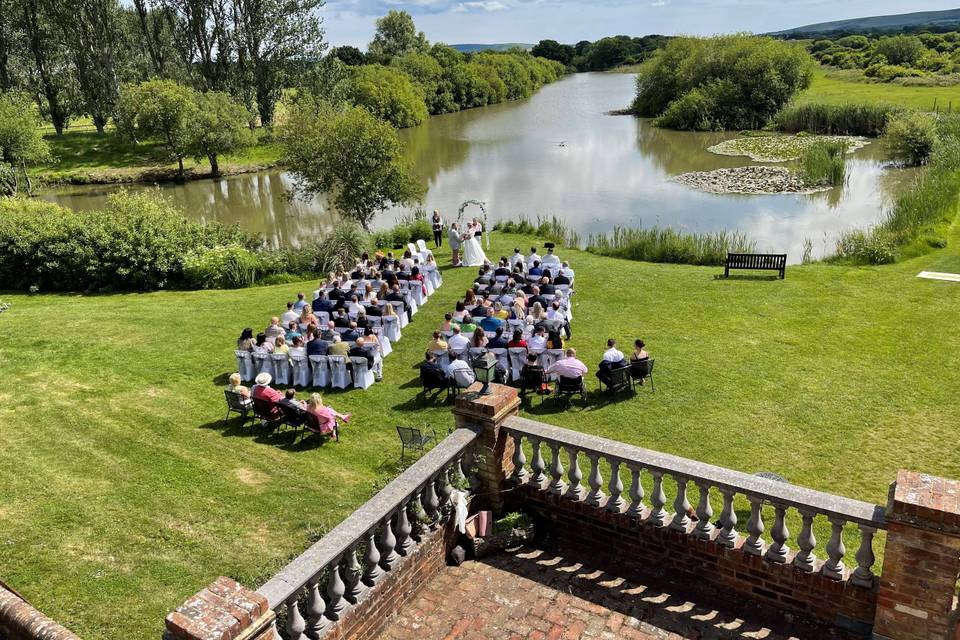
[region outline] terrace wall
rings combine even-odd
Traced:
[[[0,639],[7,640],[80,640],[77,636],[67,629],[47,617],[24,600],[21,596],[0,583]]]

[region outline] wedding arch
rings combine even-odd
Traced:
[[[466,209],[470,206],[475,206],[479,207],[482,213],[483,235],[486,242],[486,248],[490,249],[490,230],[488,225],[487,212],[485,206],[485,202],[477,200],[466,200],[461,206],[458,212],[458,220],[457,218],[458,227],[463,228],[463,215]]]

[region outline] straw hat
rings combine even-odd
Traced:
[[[255,383],[259,385],[269,385],[272,381],[272,377],[270,373],[264,372],[257,375],[255,379]]]

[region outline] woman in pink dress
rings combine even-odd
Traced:
[[[333,440],[338,440],[338,434],[337,419],[339,419],[344,423],[348,423],[352,414],[341,414],[332,408],[325,406],[321,397],[318,393],[313,393],[307,402],[307,412],[315,417],[317,426],[321,435],[325,435],[330,434]]]

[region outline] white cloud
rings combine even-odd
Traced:
[[[498,0],[483,0],[479,1],[459,2],[451,11],[460,13],[474,11],[485,11],[489,12],[505,10],[507,6]]]

